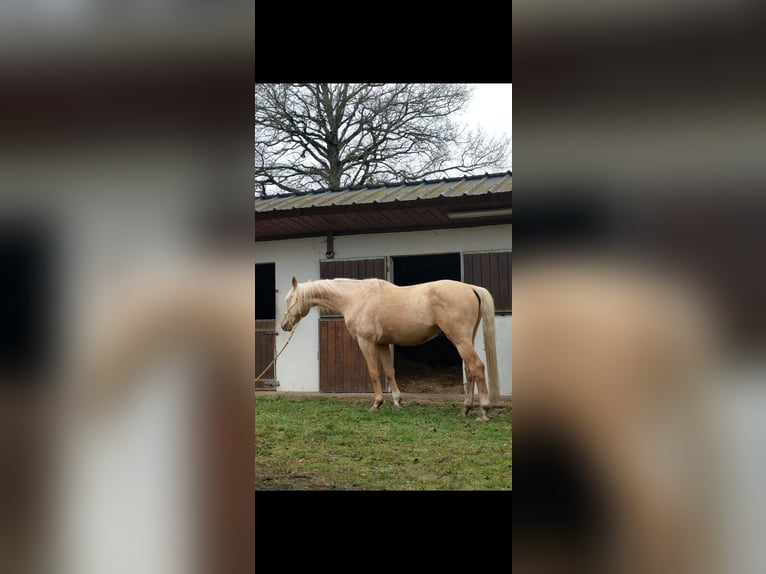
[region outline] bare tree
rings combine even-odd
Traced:
[[[320,187],[336,188],[423,179],[438,174],[472,173],[478,170],[506,168],[510,143],[509,137],[491,138],[481,130],[471,131],[453,119],[455,113],[465,108],[472,95],[473,88],[460,84],[257,84],[255,90],[255,181],[258,194],[274,188],[293,192]]]

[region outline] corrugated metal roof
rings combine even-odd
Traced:
[[[321,190],[299,194],[285,194],[255,199],[255,212],[265,212],[331,206],[400,202],[447,197],[473,196],[507,192],[512,191],[512,172],[497,173],[438,180],[429,180],[404,184],[394,184],[338,190]]]

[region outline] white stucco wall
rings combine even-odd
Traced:
[[[500,393],[504,396],[510,396],[512,389],[512,315],[496,316],[496,337],[498,361],[498,366],[500,382]],[[481,325],[477,332],[475,346],[482,360],[486,363],[486,355],[484,349],[484,345],[483,330]],[[465,374],[464,376],[464,386],[465,384]]]
[[[463,252],[508,250],[512,248],[511,224],[485,227],[334,237],[335,260],[342,259]],[[301,282],[319,278],[319,261],[325,259],[326,241],[324,237],[309,238],[256,243],[255,263],[275,263],[277,298],[277,322],[285,311],[285,299],[293,274]],[[319,338],[318,311],[314,309],[301,322],[294,337],[277,362],[276,375],[280,391],[319,391]],[[497,340],[502,395],[511,395],[511,336],[512,316],[496,316]],[[281,349],[289,334],[278,328],[277,349]],[[476,346],[484,361],[483,341],[480,328]]]

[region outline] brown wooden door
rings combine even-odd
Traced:
[[[500,252],[468,253],[464,254],[464,269],[463,276],[465,282],[483,287],[489,290],[493,297],[496,313],[508,313],[512,311],[512,251],[502,251]]]
[[[320,316],[320,392],[372,392],[372,386],[364,358],[357,343],[350,335],[341,316],[323,312]],[[386,279],[386,262],[384,258],[359,260],[333,260],[320,262],[320,278],[325,279],[343,278],[358,279],[373,278]]]
[[[257,377],[274,359],[275,354],[276,320],[255,320],[255,376]],[[274,388],[275,380],[275,370],[273,362],[260,379],[255,382],[255,389],[261,389]]]

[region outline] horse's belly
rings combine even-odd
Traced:
[[[410,329],[404,329],[392,327],[381,326],[378,332],[376,332],[376,342],[380,344],[393,344],[403,346],[412,346],[421,344],[431,340],[440,334],[440,330],[436,326]]]

